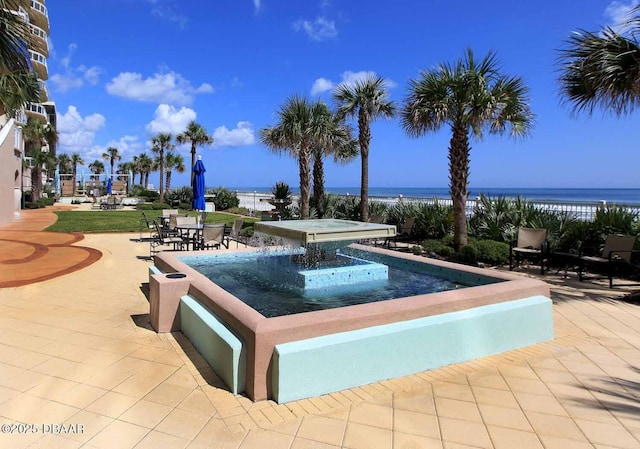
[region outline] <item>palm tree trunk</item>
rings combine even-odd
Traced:
[[[359,139],[361,158],[361,178],[360,211],[360,220],[364,222],[368,222],[368,166],[369,148],[371,137],[369,122],[368,117],[363,109],[360,109],[358,122],[359,130]]]
[[[148,189],[148,185],[149,181],[150,171],[146,171],[144,174],[144,188],[147,189]]]
[[[300,199],[301,207],[301,219],[309,219],[310,185],[310,162],[309,147],[301,147],[298,157],[299,161],[300,193],[301,197]]]
[[[196,159],[196,145],[194,141],[192,141],[191,154],[191,184],[189,184],[193,187],[194,179],[195,173],[194,175],[193,169],[195,165]]]
[[[324,218],[324,199],[325,195],[324,188],[324,171],[322,153],[318,151],[314,153],[313,180],[313,193],[314,201],[317,212],[318,218]]]
[[[75,166],[74,165],[73,174],[73,178],[72,193],[72,197],[75,197],[76,189],[77,182],[76,181],[77,170]]]
[[[41,176],[40,171],[37,167],[33,167],[31,173],[32,200],[34,202],[40,199],[40,182]]]
[[[450,142],[449,155],[450,183],[450,187],[454,213],[454,245],[457,248],[467,245],[467,228],[466,205],[468,193],[469,158],[470,150],[468,136],[466,130],[462,127],[454,127],[452,128],[453,134]]]
[[[159,159],[160,163],[159,164],[159,197],[160,201],[163,201],[164,187],[164,150],[162,147],[159,152]]]
[[[166,191],[169,191],[170,189],[172,173],[172,170],[168,169],[166,173],[166,184],[165,182]]]

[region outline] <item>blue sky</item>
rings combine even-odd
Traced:
[[[298,187],[298,170],[295,160],[271,153],[259,143],[259,130],[277,122],[276,112],[287,97],[296,94],[319,97],[331,104],[331,88],[344,81],[350,81],[372,71],[388,79],[390,99],[401,105],[409,80],[443,62],[456,62],[468,47],[481,57],[491,50],[498,54],[504,73],[521,76],[530,89],[531,108],[536,115],[536,125],[528,139],[491,136],[472,141],[470,186],[475,187],[548,187],[639,188],[637,171],[640,164],[638,113],[620,119],[598,110],[591,116],[572,116],[570,108],[560,102],[556,53],[570,33],[579,28],[594,30],[616,23],[632,1],[539,0],[535,2],[495,1],[402,0],[392,3],[375,0],[323,0],[296,2],[277,0],[101,0],[95,1],[57,0],[48,2],[52,50],[49,59],[49,94],[58,106],[59,153],[79,152],[88,166],[110,146],[118,147],[125,161],[142,152],[150,153],[149,138],[159,132],[180,133],[191,119],[198,121],[215,137],[213,146],[198,149],[207,168],[207,186],[248,187],[271,186],[281,179]],[[370,157],[370,187],[447,187],[449,129],[416,139],[407,137],[397,119],[373,124]],[[347,166],[326,164],[326,185],[336,187],[359,186],[360,164],[358,159]],[[188,184],[188,171],[173,176],[173,186]],[[190,149],[177,147],[188,165]],[[149,181],[158,186],[157,171]]]

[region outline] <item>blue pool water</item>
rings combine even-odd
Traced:
[[[469,279],[453,280],[427,273],[418,267],[425,264],[417,264],[415,269],[387,256],[375,261],[388,265],[388,280],[366,282],[354,285],[330,286],[305,290],[291,284],[288,280],[287,270],[296,270],[295,265],[289,262],[290,255],[284,254],[259,253],[233,253],[205,256],[188,256],[179,258],[184,262],[266,317],[273,317],[406,297],[466,287],[478,283]]]

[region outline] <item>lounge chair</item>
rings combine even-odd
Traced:
[[[218,224],[207,224],[203,226],[202,234],[199,247],[202,249],[211,249],[209,248],[219,249],[221,245],[228,248],[228,240],[225,244],[225,225],[222,223]]]
[[[580,282],[588,278],[583,274],[587,269],[591,269],[600,273],[605,273],[605,277],[589,276],[588,279],[600,279],[607,278],[609,281],[609,287],[613,288],[613,277],[616,269],[630,266],[633,249],[637,239],[637,236],[621,235],[616,235],[612,234],[607,236],[604,246],[600,255],[584,255],[580,254],[578,273]]]
[[[404,222],[397,231],[397,234],[393,237],[387,238],[385,242],[386,246],[390,248],[392,242],[396,247],[398,242],[407,242],[411,240],[414,226],[415,226],[415,217],[408,217]]]
[[[547,229],[529,228],[522,227],[518,229],[518,235],[516,244],[510,243],[510,261],[509,268],[512,270],[519,265],[522,260],[527,259],[536,261],[540,263],[541,274],[544,274],[545,266],[545,261],[548,256]]]

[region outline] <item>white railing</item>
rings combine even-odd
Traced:
[[[47,58],[43,55],[40,53],[30,49],[28,49],[30,57],[32,60],[41,64],[48,68],[47,63]]]
[[[29,27],[33,35],[38,37],[44,41],[46,46],[47,50],[49,49],[48,38],[48,34],[41,28],[35,25],[29,23]]]
[[[41,104],[35,103],[27,103],[25,106],[25,110],[26,110],[40,114],[46,116],[46,109]]]
[[[586,201],[582,202],[576,201],[553,201],[532,200],[528,201],[538,209],[550,212],[563,213],[567,213],[575,216],[578,220],[589,221],[594,220],[597,209],[608,204],[604,201]],[[383,197],[370,197],[370,201],[377,201],[392,205],[401,202],[413,202],[431,204],[437,203],[443,205],[451,206],[453,203],[450,198],[431,198],[409,197],[400,196],[395,198]],[[640,204],[616,204],[615,205],[636,213],[640,215]],[[473,216],[474,210],[478,203],[477,199],[467,200],[466,209],[468,216]]]

